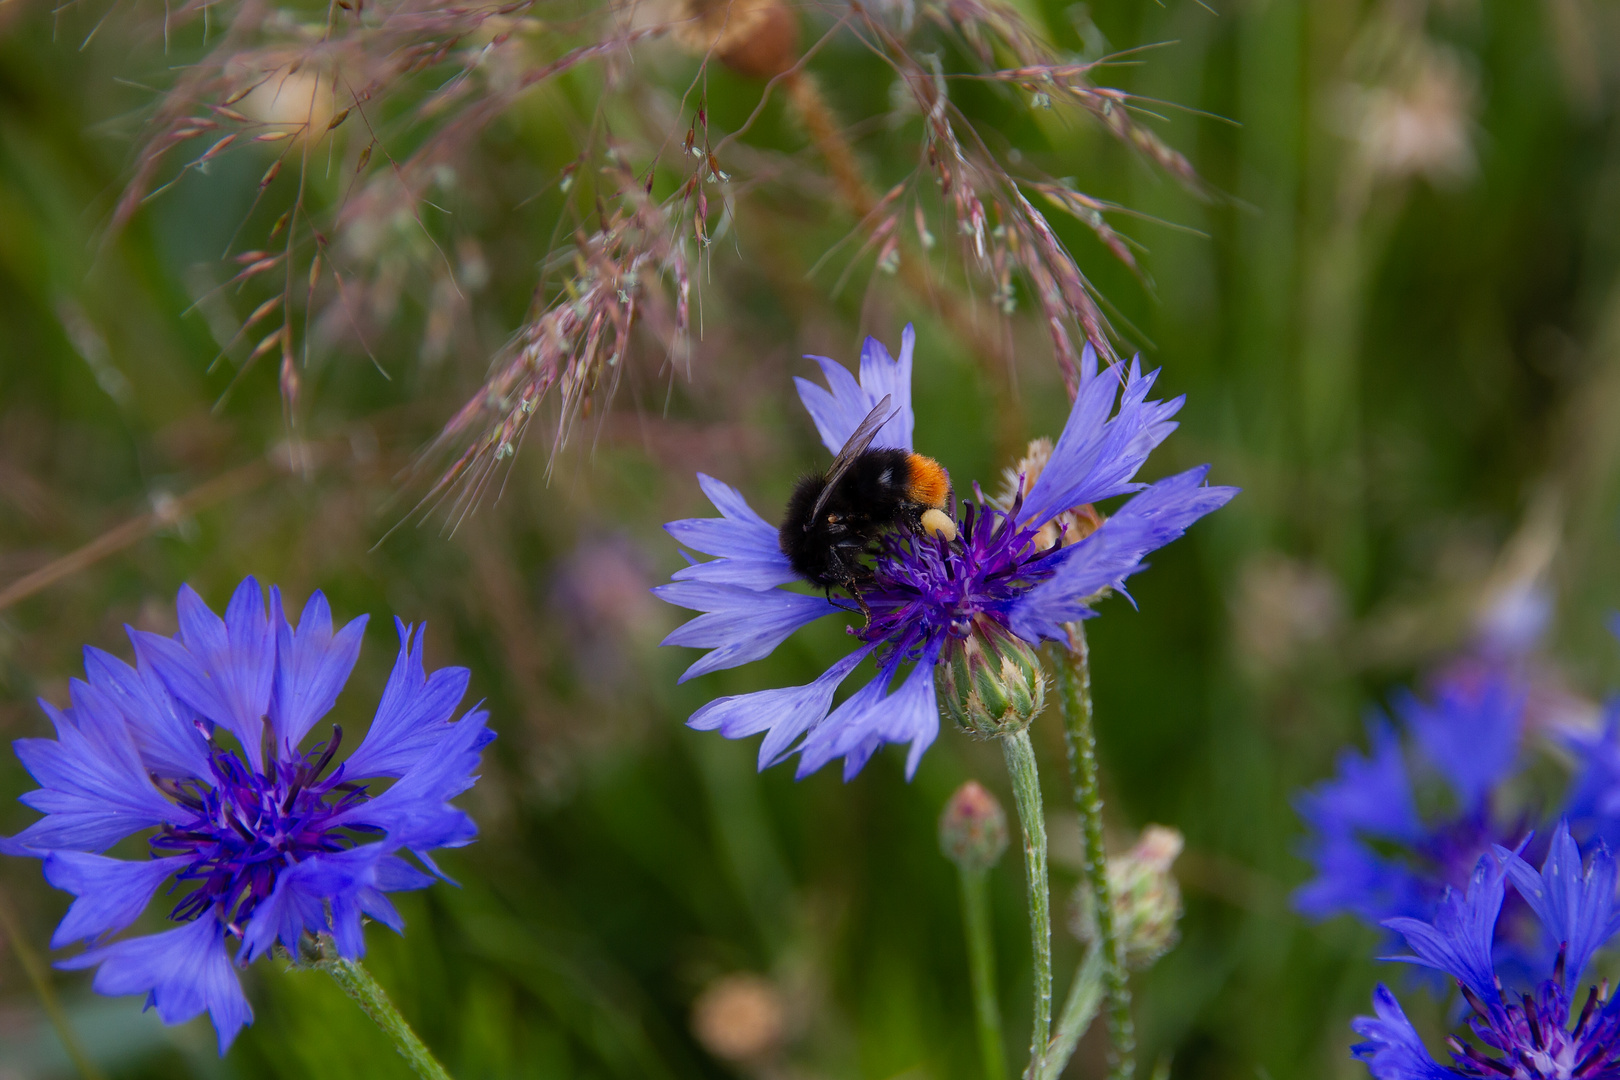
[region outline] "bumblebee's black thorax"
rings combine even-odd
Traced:
[[[910,455],[904,450],[888,448],[864,451],[837,482],[814,520],[810,516],[827,485],[826,473],[802,477],[791,495],[779,533],[779,545],[796,573],[821,586],[847,585],[860,575],[859,559],[869,542],[885,527],[913,520],[922,508],[906,497],[910,486]]]

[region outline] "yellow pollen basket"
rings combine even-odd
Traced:
[[[920,517],[920,523],[923,529],[931,536],[943,536],[947,542],[954,541],[958,534],[956,524],[949,516],[939,509],[931,508],[922,513]]]

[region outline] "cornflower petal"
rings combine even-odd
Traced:
[[[244,929],[242,950],[237,960],[245,965],[279,942],[295,953],[303,932],[331,933],[341,956],[356,960],[365,954],[361,915],[369,916],[398,933],[403,932],[404,922],[384,892],[424,888],[435,880],[394,855],[387,854],[385,844],[371,844],[346,851],[317,855],[296,865],[279,877],[274,890]]]
[[[261,750],[264,720],[268,711],[274,682],[276,641],[265,606],[263,591],[256,578],[248,577],[236,587],[221,620],[189,585],[182,586],[177,604],[181,643],[194,668],[181,686],[170,686],[185,701],[189,691],[197,698],[186,702],[235,734],[254,769],[263,769]],[[212,693],[199,692],[198,681],[205,681]],[[169,672],[158,666],[159,673],[167,679]]]
[[[296,749],[312,726],[332,709],[357,660],[368,616],[353,619],[334,635],[330,610],[323,593],[316,591],[309,597],[296,630],[285,620],[279,589],[271,587],[271,616],[277,639],[275,675],[268,713],[279,754],[285,755]]]
[[[737,490],[700,472],[697,478],[704,493],[722,514],[722,518],[688,519],[667,523],[664,528],[683,546],[719,558],[687,567],[673,575],[676,580],[714,581],[763,590],[795,580],[797,576],[780,548],[777,529],[752,509]]]
[[[1598,833],[1611,843],[1620,843],[1620,699],[1613,699],[1606,705],[1604,723],[1601,732],[1566,731],[1563,741],[1579,760],[1579,769],[1566,801],[1564,815],[1570,819],[1592,822]]]
[[[201,716],[211,737],[215,725],[224,723],[226,730],[236,734],[234,724],[222,722],[221,717],[229,717],[230,710],[199,663],[180,641],[163,635],[125,627],[135,651],[138,669],[151,672],[177,703]]]
[[[914,425],[910,391],[915,335],[909,323],[903,333],[899,360],[892,358],[883,344],[870,336],[863,345],[860,382],[839,363],[825,356],[807,356],[818,364],[828,382],[827,390],[802,377],[793,378],[801,398],[828,450],[836,456],[849,436],[886,395],[898,413],[880,428],[871,445],[875,448],[894,448],[911,451]]]
[[[345,876],[329,869],[321,856],[314,856],[290,867],[279,875],[270,894],[256,909],[244,928],[236,962],[243,966],[251,963],[279,942],[293,955],[298,955],[301,939],[306,932],[317,934],[330,931],[326,899],[346,883]]]
[[[378,853],[371,858],[364,848],[322,857],[332,864],[349,864],[350,876],[346,886],[330,894],[334,940],[341,956],[357,960],[364,954],[363,915],[399,933],[403,932],[405,922],[385,893],[426,888],[435,878],[418,870],[397,856]]]
[[[472,786],[478,778],[472,771],[477,767],[481,750],[495,737],[486,727],[488,713],[476,708],[448,727],[428,752],[421,753],[412,767],[403,772],[392,786],[376,796],[332,816],[329,826],[367,826],[387,831],[390,846],[417,849],[465,846],[476,834],[476,826],[466,813],[448,802]]]
[[[816,427],[824,445],[834,456],[879,399],[868,399],[856,378],[841,363],[824,356],[808,355],[820,368],[829,386],[824,388],[803,377],[795,376],[793,380],[798,390],[801,401]]]
[[[177,604],[181,632],[178,640],[143,631],[129,631],[140,661],[151,668],[179,701],[234,734],[253,770],[263,770],[262,749],[265,716],[268,710],[275,672],[275,642],[258,582],[250,576],[235,589],[224,620],[215,615],[189,585],[182,586]]]
[[[1316,867],[1317,876],[1294,893],[1294,908],[1310,918],[1322,919],[1347,911],[1374,925],[1391,916],[1419,917],[1431,913],[1433,897],[1422,880],[1404,865],[1375,851],[1359,837],[1365,835],[1415,846],[1428,837],[1418,811],[1399,738],[1387,720],[1375,714],[1367,722],[1371,752],[1366,758],[1349,746],[1339,753],[1336,777],[1300,794],[1295,801],[1297,812],[1313,831],[1303,855]]]
[[[1048,564],[1056,570],[1013,602],[1007,613],[1012,631],[1030,642],[1066,637],[1064,624],[1092,616],[1092,604],[1105,588],[1119,588],[1125,578],[1145,568],[1144,555],[1180,537],[1194,521],[1228,502],[1237,492],[1237,488],[1203,486],[1207,465],[1158,481],[1134,497],[1092,534],[1067,549],[1048,556]]]
[[[1352,1046],[1352,1052],[1357,1059],[1364,1061],[1375,1080],[1447,1080],[1464,1075],[1440,1065],[1434,1061],[1396,999],[1384,984],[1380,983],[1375,990],[1373,1000],[1376,1017],[1358,1016],[1352,1023],[1352,1029],[1368,1041]]]
[[[343,767],[349,777],[398,777],[423,758],[449,730],[454,712],[466,691],[471,676],[467,668],[448,667],[426,674],[423,656],[426,627],[414,628],[395,618],[401,647],[374,718],[361,744]]]
[[[1310,918],[1324,919],[1347,911],[1369,922],[1376,923],[1394,913],[1415,917],[1426,913],[1427,907],[1422,884],[1413,873],[1395,861],[1382,857],[1367,845],[1347,833],[1334,831],[1312,839],[1304,852],[1317,870],[1317,876],[1296,891],[1293,897],[1294,909]]]
[[[802,748],[795,778],[803,779],[839,756],[859,754],[859,764],[853,765],[857,771],[880,745],[874,741],[860,753],[859,741],[871,739],[870,730],[881,710],[887,686],[893,679],[895,667],[883,667],[876,677],[849,697],[825,719],[819,729],[823,734],[821,738],[808,739]],[[856,743],[839,750],[839,741]],[[854,762],[846,762],[846,772]],[[837,739],[838,734],[846,736],[843,740]],[[857,734],[855,738],[849,738],[852,732]]]
[[[1119,366],[1096,374],[1094,352],[1082,368],[1082,381],[1067,422],[1051,455],[1032,487],[1019,515],[1019,524],[1039,524],[1068,509],[1141,489],[1146,485],[1131,482],[1151,451],[1175,428],[1167,419],[1181,409],[1183,397],[1166,402],[1144,400],[1158,373],[1142,375],[1134,358],[1121,380]]]
[[[217,1031],[220,1054],[226,1051],[243,1025],[251,1022],[253,1015],[225,947],[223,926],[213,919],[204,918],[170,931],[119,942],[58,962],[57,967],[70,970],[97,967],[92,988],[105,995],[145,994],[165,1024],[178,1024],[207,1011]]]
[[[899,359],[892,357],[884,344],[875,337],[868,336],[863,344],[860,366],[861,385],[871,399],[873,407],[887,396],[899,412],[878,431],[873,445],[908,450],[912,449],[915,419],[911,403],[911,383],[916,332],[910,323],[902,331]]]
[[[1526,696],[1524,688],[1508,677],[1492,674],[1473,682],[1450,678],[1441,683],[1432,707],[1409,692],[1398,693],[1393,704],[1415,736],[1431,762],[1445,775],[1467,807],[1481,806],[1491,790],[1512,772],[1518,759]]]
[[[1121,588],[1124,578],[1143,568],[1141,557],[1148,530],[1142,522],[1115,516],[1092,534],[1066,552],[1057,573],[1027,591],[1010,605],[1007,615],[1010,630],[1026,641],[1063,640],[1067,635],[1066,624],[1094,616],[1092,605],[1106,588]]]
[[[1504,870],[1500,861],[1489,854],[1480,857],[1465,895],[1448,888],[1432,923],[1413,918],[1401,917],[1384,920],[1382,925],[1401,934],[1416,955],[1386,958],[1427,966],[1452,975],[1482,1000],[1495,1006],[1501,1003],[1493,972],[1492,951],[1496,921],[1504,898]]]
[[[698,730],[717,730],[726,738],[735,739],[766,732],[759,751],[759,768],[763,770],[786,757],[801,736],[815,727],[828,715],[836,689],[871,651],[873,646],[863,646],[840,660],[810,684],[718,698],[699,709],[688,721],[688,726]]]
[[[1500,846],[1495,849],[1512,883],[1537,915],[1555,948],[1565,949],[1564,993],[1572,996],[1593,953],[1616,932],[1612,923],[1615,902],[1616,864],[1605,844],[1599,839],[1584,873],[1580,851],[1570,834],[1567,820],[1560,820],[1541,870],[1536,871],[1516,853]]]
[[[784,560],[762,559],[722,558],[692,564],[674,573],[671,580],[705,582],[739,586],[757,591],[765,591],[799,579]]]
[[[62,719],[70,720],[74,733],[83,739],[85,747],[97,762],[126,777],[142,777],[144,767],[134,740],[115,699],[82,680],[73,679],[69,685],[72,708]],[[155,791],[147,781],[130,785],[131,794],[138,792],[143,804],[156,806]]]
[[[652,592],[670,604],[704,612],[671,632],[660,644],[712,649],[685,671],[678,681],[683,683],[700,675],[750,662],[768,655],[793,632],[823,616],[843,610],[827,599],[778,589],[757,590],[741,586],[711,582],[679,581],[653,588]]]
[[[42,855],[55,848],[99,853],[134,832],[178,819],[177,809],[153,787],[127,729],[120,727],[117,710],[106,697],[87,684],[75,680],[69,685],[75,706],[69,716],[42,700],[40,704],[56,727],[58,739],[19,739],[12,745],[20,761],[41,787],[22,796],[20,801],[46,815],[14,837],[0,840],[0,852],[16,855]]]
[[[93,854],[63,850],[53,852],[44,859],[43,868],[45,878],[54,887],[73,894],[76,898],[51,939],[51,948],[58,948],[110,934],[131,926],[146,908],[160,884],[189,861],[185,855],[134,862]]]
[[[914,774],[923,753],[938,736],[939,716],[933,673],[939,654],[939,645],[934,645],[920,658],[897,691],[887,693],[899,665],[898,656],[882,668],[878,676],[843,703],[806,737],[796,776],[802,779],[837,758],[845,758],[844,779],[852,779],[881,745],[896,743],[910,743],[906,771],[908,781]]]
[[[208,748],[194,713],[176,701],[149,665],[143,662],[135,669],[109,653],[93,647],[85,647],[84,658],[87,682],[114,702],[128,724],[142,762],[148,770],[160,776],[175,778],[200,775],[208,772]]]
[[[1383,838],[1413,842],[1425,835],[1398,736],[1387,720],[1375,715],[1369,718],[1368,727],[1371,754],[1365,758],[1350,746],[1339,752],[1337,776],[1300,795],[1295,803],[1302,818],[1323,833],[1362,832]]]

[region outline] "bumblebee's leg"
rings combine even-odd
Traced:
[[[863,629],[870,626],[872,619],[872,614],[871,610],[858,586],[852,580],[847,586],[849,593],[858,604],[863,614],[865,621]]]
[[[849,592],[850,596],[858,602],[869,623],[870,613],[858,593],[850,583],[841,581],[838,584]],[[849,611],[846,606],[833,599],[831,592],[833,585],[826,585],[824,589],[824,595],[828,602],[841,611]]]

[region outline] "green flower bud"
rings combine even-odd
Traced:
[[[1124,940],[1126,965],[1138,969],[1146,968],[1176,944],[1178,937],[1178,921],[1182,913],[1181,894],[1170,868],[1185,846],[1182,835],[1177,830],[1151,824],[1143,831],[1136,845],[1124,855],[1109,859],[1108,872],[1116,930]],[[1098,937],[1094,903],[1090,890],[1083,882],[1075,894],[1070,923],[1071,929],[1082,942],[1091,943]]]
[[[941,849],[945,855],[965,871],[985,871],[999,860],[1009,844],[1007,820],[1003,809],[993,795],[978,783],[970,780],[960,786],[947,802],[941,815],[939,828]]]
[[[1034,648],[996,628],[976,627],[964,641],[955,642],[937,669],[941,708],[964,730],[989,738],[1023,731],[1045,706],[1046,677]]]

